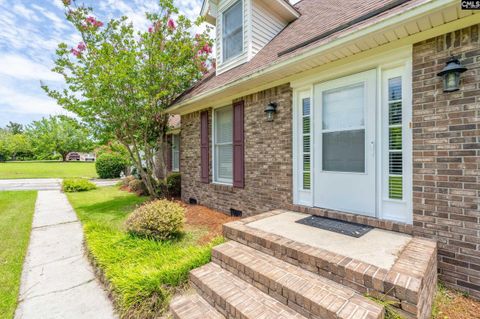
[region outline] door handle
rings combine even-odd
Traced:
[[[371,155],[374,156],[375,156],[375,142],[373,141],[370,142],[371,151]]]

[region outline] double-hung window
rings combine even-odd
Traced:
[[[214,115],[214,182],[221,183],[232,184],[233,180],[233,110],[232,105],[215,110]]]
[[[223,57],[223,61],[226,61],[240,54],[243,50],[243,11],[242,0],[238,1],[230,7],[223,13],[222,36],[223,41],[222,45]]]
[[[179,171],[179,165],[180,159],[179,155],[180,143],[180,137],[178,134],[174,134],[173,136],[172,134],[172,143],[171,148],[172,146],[172,171],[177,172]]]

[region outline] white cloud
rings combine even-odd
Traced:
[[[0,54],[0,75],[3,75],[23,80],[34,80],[57,81],[62,81],[62,77],[57,74],[52,72],[49,68],[44,65],[35,62],[25,57],[20,55],[6,54]]]
[[[62,114],[66,112],[62,107],[58,106],[54,100],[45,95],[34,95],[9,87],[2,86],[0,89],[0,96],[2,96],[2,104],[7,105],[5,106],[0,106],[1,109],[7,110],[7,106],[9,111],[16,113],[27,114],[31,113],[36,114]]]

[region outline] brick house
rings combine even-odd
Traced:
[[[169,108],[171,113],[181,115],[180,150],[180,165],[182,173],[182,200],[196,202],[229,213],[251,216],[277,209],[283,209],[370,225],[378,228],[436,240],[438,244],[438,277],[449,286],[468,292],[473,297],[480,298],[480,214],[479,210],[480,102],[480,11],[462,9],[459,1],[443,0],[380,1],[362,0],[339,1],[303,0],[293,5],[283,0],[204,0],[201,14],[216,28],[216,67]],[[467,71],[460,73],[458,90],[449,75],[438,76],[452,57]],[[444,80],[453,85],[453,90],[444,87]]]

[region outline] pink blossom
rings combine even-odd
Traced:
[[[86,46],[84,42],[80,42],[77,47],[78,50],[80,51],[84,51],[86,48]]]
[[[148,29],[148,31],[149,33],[153,33],[153,26],[150,26]]]
[[[96,28],[101,27],[104,25],[103,22],[96,20],[94,17],[90,16],[86,18],[85,21],[87,25],[90,25]]]
[[[79,57],[81,56],[81,52],[74,48],[73,47],[70,51],[74,56]]]
[[[168,21],[167,25],[170,30],[174,30],[176,28],[174,20],[170,18]]]
[[[212,49],[209,44],[205,44],[202,49],[203,52],[208,53],[212,53]]]

